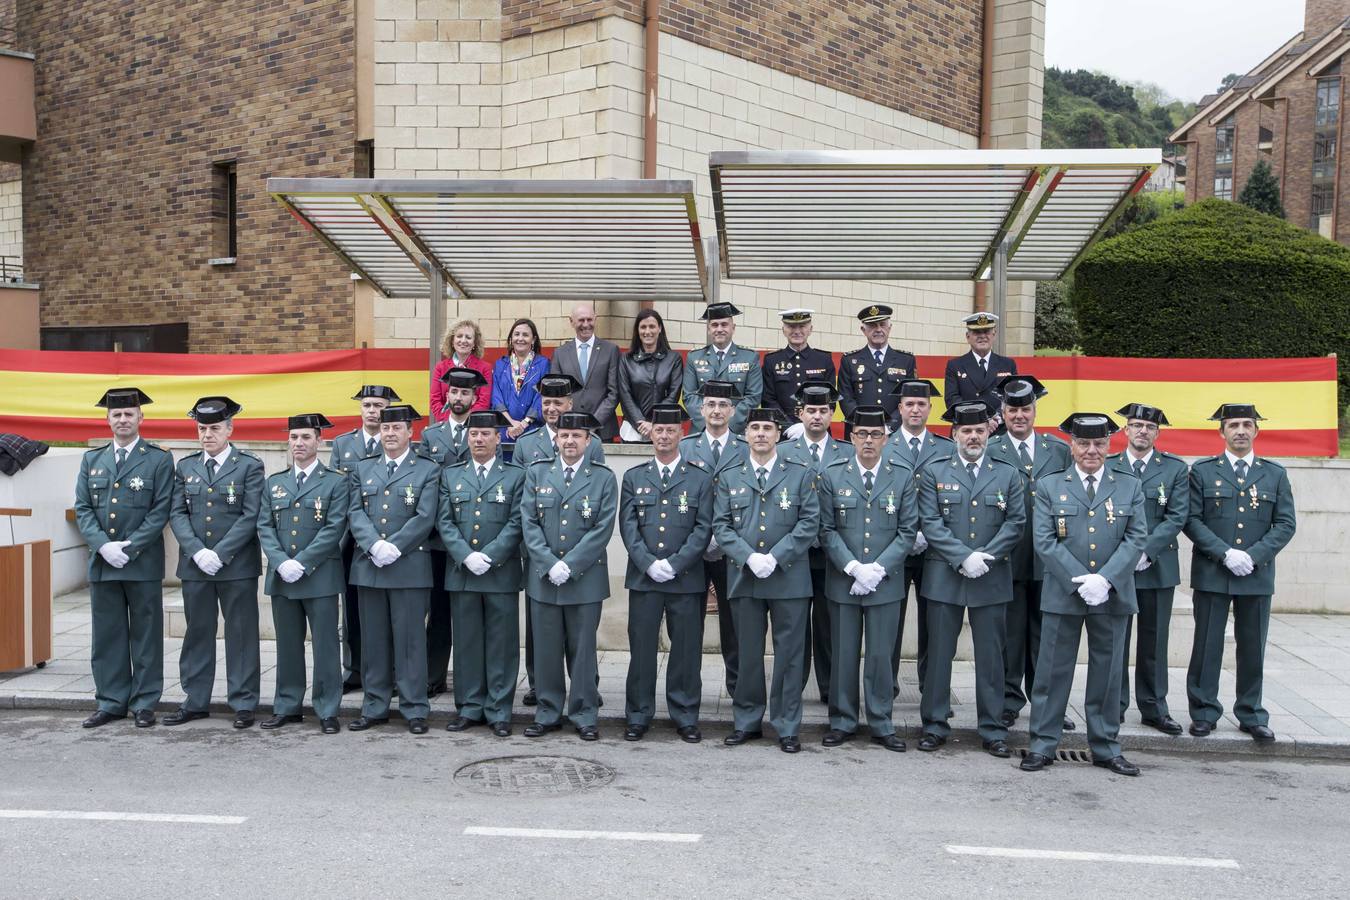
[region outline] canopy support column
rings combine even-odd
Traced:
[[[994,351],[1004,356],[1006,352],[1006,341],[1008,278],[1008,260],[1010,241],[1005,237],[997,246],[992,261],[990,277],[992,284],[992,312],[998,316],[999,324]]]
[[[438,266],[427,266],[430,301],[429,369],[429,377],[440,361],[440,342],[446,326],[445,305],[445,282]]]

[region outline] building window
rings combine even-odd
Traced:
[[[237,233],[237,163],[232,160],[212,164],[212,207],[212,264],[229,264],[234,262],[238,256]]]
[[[1214,196],[1220,199],[1232,200],[1233,195],[1233,172],[1235,125],[1235,117],[1230,114],[1216,129]]]
[[[1333,230],[1341,81],[1339,76],[1321,78],[1317,81],[1310,200],[1310,228],[1330,238]]]
[[[354,178],[374,178],[374,140],[363,140],[356,143],[354,158]]]
[[[188,323],[170,323],[157,325],[102,326],[76,327],[45,327],[41,329],[41,350],[78,351],[179,353],[188,353]]]

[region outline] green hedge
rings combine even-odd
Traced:
[[[1134,357],[1227,358],[1304,357],[1338,353],[1339,407],[1344,411],[1350,390],[1350,250],[1311,232],[1230,201],[1204,200],[1175,215],[1097,244],[1086,253],[1074,271],[1071,299],[1077,315],[1082,348],[1089,355]]]

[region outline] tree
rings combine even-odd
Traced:
[[[1261,159],[1254,167],[1238,198],[1238,202],[1254,210],[1283,219],[1286,215],[1281,202],[1279,183],[1274,176],[1268,163]]]
[[[1077,319],[1072,305],[1069,300],[1069,291],[1064,281],[1051,281],[1036,283],[1036,295],[1034,345],[1036,349],[1048,348],[1064,350],[1072,350],[1079,345],[1079,331]]]
[[[1086,108],[1073,113],[1063,127],[1063,136],[1069,147],[1080,149],[1086,148],[1091,149],[1105,148],[1110,146],[1107,123],[1099,111]]]
[[[1242,77],[1235,73],[1229,73],[1223,77],[1218,92],[1221,93],[1229,88]]]

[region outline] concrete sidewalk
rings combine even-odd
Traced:
[[[1137,749],[1350,759],[1350,616],[1276,614],[1272,616],[1266,660],[1265,701],[1279,742],[1261,748],[1239,730],[1231,713],[1224,716],[1217,731],[1209,738],[1169,737],[1140,725],[1137,711],[1130,709],[1120,735],[1126,751]],[[60,597],[54,601],[54,658],[46,667],[0,674],[0,708],[94,709],[93,686],[89,665],[91,625],[87,589]],[[600,656],[600,686],[607,703],[602,710],[602,737],[619,740],[628,653],[603,650]],[[980,744],[975,727],[973,664],[958,660],[953,670],[953,743]],[[725,693],[720,656],[704,655],[702,720],[705,725],[731,725],[731,698]],[[905,736],[917,739],[921,724],[914,664],[906,661],[901,670],[902,684],[893,719]],[[165,637],[165,689],[160,709],[174,709],[183,698],[177,675],[180,638]],[[1087,669],[1078,666],[1069,714],[1080,727],[1064,736],[1063,750],[1085,749],[1082,690]],[[804,739],[814,741],[829,719],[813,683],[806,688]],[[262,686],[259,710],[266,714],[274,691],[275,644],[262,642]],[[1169,702],[1174,717],[1186,726],[1185,668],[1170,669]],[[213,709],[224,712],[224,643],[219,641]],[[451,692],[432,701],[433,725],[438,727],[455,711]],[[1230,706],[1234,692],[1233,673],[1229,667],[1221,680],[1221,701]],[[345,695],[341,715],[352,718],[359,713],[360,693]],[[1026,745],[1026,711],[1009,736],[1013,746]],[[516,720],[529,721],[533,709],[517,704]],[[666,711],[658,682],[658,728]],[[523,665],[518,699],[525,692]],[[177,600],[166,592],[166,604]],[[1176,614],[1189,617],[1186,608]]]

